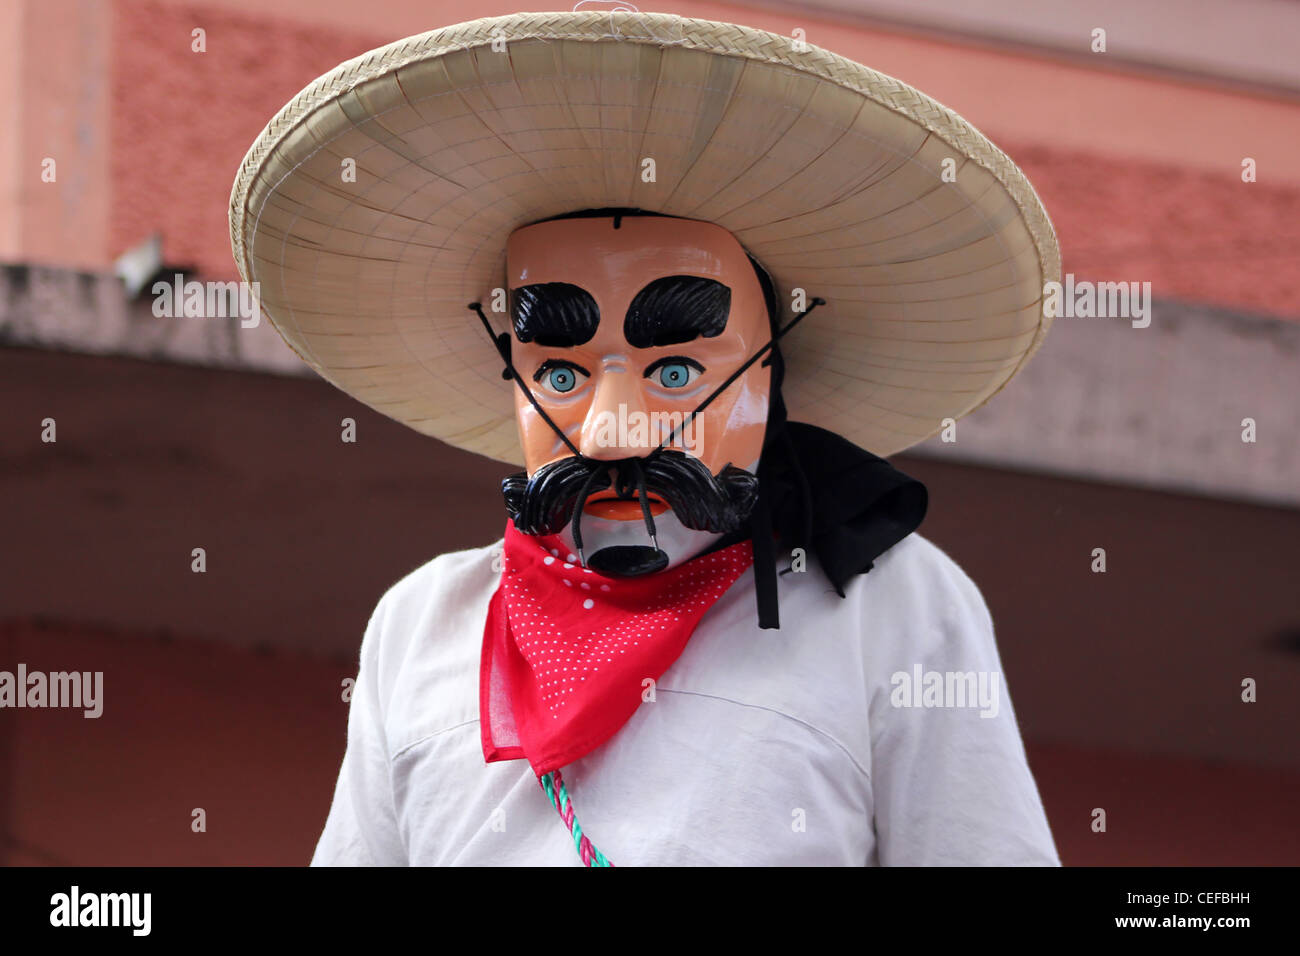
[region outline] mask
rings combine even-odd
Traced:
[[[713,224],[674,218],[612,215],[547,221],[515,231],[507,244],[512,366],[532,395],[517,390],[517,418],[527,473],[505,481],[506,506],[518,530],[533,535],[555,535],[571,552],[600,573],[628,576],[652,573],[687,561],[745,522],[757,494],[755,471],[762,450],[771,380],[770,369],[754,361],[702,409],[698,406],[770,341],[771,329],[764,295],[750,260],[732,234]]]

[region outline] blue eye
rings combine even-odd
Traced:
[[[557,367],[550,370],[547,377],[548,383],[553,390],[560,393],[570,392],[577,384],[577,379],[574,369],[566,367]]]
[[[683,388],[691,382],[699,372],[684,363],[667,363],[658,369],[656,376],[660,385],[666,388],[673,389]]]
[[[556,395],[565,395],[572,392],[588,378],[590,374],[586,369],[567,361],[558,359],[547,359],[533,375],[533,380],[543,387],[547,392]]]

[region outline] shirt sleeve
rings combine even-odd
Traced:
[[[328,817],[311,862],[311,866],[405,866],[407,860],[397,823],[393,797],[391,773],[381,702],[379,662],[385,618],[385,602],[381,599],[370,620],[361,645],[359,670],[349,708],[346,749]]]
[[[948,567],[938,588],[928,589],[923,599],[935,613],[920,616],[915,645],[893,649],[891,667],[872,699],[872,770],[878,857],[882,865],[1015,866],[1060,866],[1059,859],[1041,800],[1029,766],[1001,666],[989,610],[974,583],[940,552]],[[960,681],[977,699],[960,707],[956,686]],[[932,675],[940,675],[945,687],[938,688]]]

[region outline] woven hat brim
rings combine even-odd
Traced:
[[[248,151],[231,194],[232,251],[244,280],[259,283],[261,305],[287,343],[322,377],[385,415],[459,447],[512,463],[521,463],[510,384],[468,302],[488,301],[504,281],[505,239],[519,226],[583,208],[627,207],[713,222],[729,230],[772,275],[788,307],[796,289],[828,301],[782,343],[787,363],[785,395],[791,418],[825,427],[884,457],[911,446],[983,404],[1010,380],[1040,345],[1050,322],[1042,307],[1044,282],[1060,278],[1060,252],[1047,214],[1017,166],[961,117],[899,81],[813,46],[751,28],[657,14],[580,12],[529,14],[478,20],[399,41],[343,64],[310,84],[271,121]]]

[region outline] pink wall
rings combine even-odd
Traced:
[[[264,0],[210,0],[202,5],[166,0],[116,0],[109,6],[66,0],[25,0],[18,27],[0,19],[0,41],[19,28],[25,39],[21,84],[31,94],[23,113],[19,195],[0,193],[0,256],[102,269],[156,229],[164,232],[167,261],[233,277],[226,221],[229,190],[240,159],[263,125],[302,86],[341,61],[397,37],[465,19],[515,10],[516,3],[391,0],[282,0],[268,16]],[[1157,295],[1300,318],[1300,104],[1142,76],[840,24],[822,18],[708,3],[656,3],[654,9],[739,21],[785,34],[800,26],[811,40],[913,83],[974,121],[1022,164],[1041,193],[1061,234],[1066,269],[1083,277],[1150,280]],[[39,156],[54,149],[66,157],[57,188],[39,184]],[[1241,183],[1240,162],[1245,155],[1257,159],[1260,182]],[[207,53],[191,53],[191,30],[206,29]],[[99,84],[83,75],[103,60]]]
[[[1070,152],[1036,142],[1007,139],[998,143],[1024,169],[1051,215],[1062,244],[1064,270],[1082,278],[1151,281],[1154,296],[1300,319],[1300,186],[1244,184],[1235,169],[1222,174],[1180,165],[1174,157],[1161,164],[1086,152]]]
[[[18,260],[22,254],[20,204],[26,185],[20,181],[22,161],[21,136],[16,134],[22,121],[22,61],[21,57],[22,9],[20,4],[0,4],[0,128],[10,133],[0,138],[0,261]]]
[[[113,5],[114,62],[112,73],[112,231],[105,258],[109,260],[159,229],[164,233],[164,250],[168,263],[196,265],[205,273],[235,276],[229,241],[228,202],[235,173],[249,146],[275,112],[308,82],[335,65],[387,40],[384,34],[349,33],[220,9],[117,0]],[[196,27],[206,30],[206,53],[191,52],[191,33]]]
[[[10,261],[39,262],[93,269],[104,265],[110,243],[108,226],[111,196],[108,91],[111,8],[107,5],[79,0],[17,0],[5,3],[0,19],[0,78],[0,95],[10,101],[0,112],[4,132],[0,171],[5,180],[0,195],[0,255]],[[42,181],[42,161],[54,159],[54,182]]]

